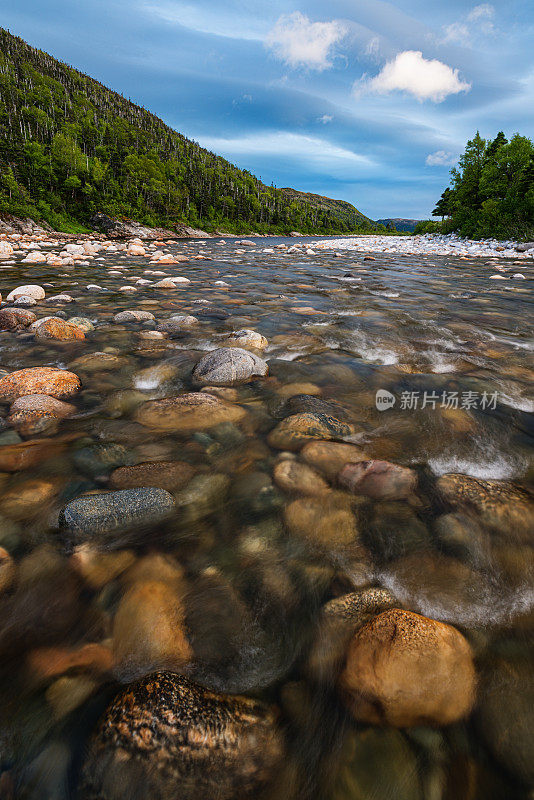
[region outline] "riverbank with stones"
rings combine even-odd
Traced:
[[[463,267],[415,259],[408,265],[394,253],[368,260],[306,242],[254,242],[30,241],[23,238],[3,241],[1,269],[0,596],[1,790],[6,797],[117,800],[136,798],[268,798],[349,800],[391,796],[408,800],[528,799],[532,789],[532,593],[534,521],[531,416],[526,405],[533,371],[527,331],[514,329],[527,295],[519,281],[495,289],[475,258]],[[375,390],[484,392],[500,380],[509,402],[490,410],[458,406],[421,409],[414,417],[397,408],[383,414],[374,405]]]
[[[458,237],[456,235],[425,234],[413,236],[376,236],[346,237],[339,239],[320,241],[314,245],[316,249],[327,249],[353,250],[364,253],[386,253],[410,256],[414,255],[433,256],[452,256],[465,259],[474,257],[499,258],[532,261],[534,257],[534,242],[523,243],[491,239],[475,241]]]

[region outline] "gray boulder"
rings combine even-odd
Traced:
[[[220,348],[207,354],[198,362],[193,371],[193,380],[197,385],[224,386],[245,381],[255,376],[265,376],[268,371],[268,365],[264,360],[249,351],[239,348]]]
[[[162,489],[149,487],[147,488],[136,488],[112,492],[82,496],[68,503],[60,512],[59,523],[60,528],[72,535],[75,540],[80,541],[145,525],[154,524],[163,520],[171,514],[175,507],[174,499],[170,493]]]

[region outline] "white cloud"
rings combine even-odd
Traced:
[[[439,150],[427,155],[425,162],[427,166],[452,166],[457,162],[458,158],[453,153],[443,150]]]
[[[362,168],[370,168],[376,163],[366,156],[359,154],[320,138],[283,131],[276,131],[227,139],[220,137],[199,137],[198,141],[202,146],[227,158],[240,160],[248,156],[268,156],[274,159],[286,158],[331,175],[345,177],[349,174],[359,176]]]
[[[323,70],[332,66],[332,48],[346,35],[346,27],[338,20],[327,22],[312,22],[308,17],[297,11],[291,14],[282,15],[268,34],[265,41],[267,47],[272,50],[275,56],[292,67],[298,67],[302,66],[312,69]]]
[[[333,120],[333,116],[331,115],[325,114],[318,118],[318,121],[324,124],[328,124],[329,123]]]
[[[455,42],[465,46],[470,46],[473,39],[481,35],[490,36],[495,34],[495,28],[493,20],[495,15],[495,10],[492,5],[485,3],[473,7],[469,13],[464,17],[462,21],[451,23],[443,28],[444,36],[441,43]]]
[[[419,101],[428,100],[435,102],[442,102],[447,96],[470,90],[471,84],[462,81],[457,70],[440,61],[425,59],[420,51],[402,51],[392,60],[387,62],[378,75],[372,78],[365,78],[354,85],[354,91],[356,95],[367,92],[379,94],[386,94],[397,90],[409,93],[416,97]]]

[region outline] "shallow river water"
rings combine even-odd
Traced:
[[[74,342],[37,338],[30,329],[0,331],[0,375],[32,367],[59,367],[80,376],[81,390],[62,399],[73,406],[64,418],[17,416],[4,397],[0,445],[0,797],[57,800],[77,798],[165,800],[262,798],[272,800],[528,800],[534,790],[532,627],[534,556],[533,468],[534,356],[532,283],[534,266],[512,267],[507,259],[466,259],[325,251],[289,253],[275,246],[299,241],[272,238],[241,248],[232,240],[167,244],[164,250],[192,258],[171,266],[155,266],[140,256],[101,251],[87,266],[0,265],[1,295],[25,283],[43,286],[48,297],[68,293],[75,302],[49,305],[46,298],[29,309],[38,316],[83,317],[93,323],[84,340]],[[208,352],[236,344],[229,334],[247,328],[267,338],[250,352],[267,363],[269,373],[234,382],[194,378],[193,369]],[[158,401],[201,392],[215,398],[212,406],[176,406]],[[145,269],[190,279],[173,290],[135,283],[160,280]],[[116,322],[113,316],[128,309],[152,313],[149,321]],[[173,315],[193,315],[197,322],[153,333]],[[498,267],[523,273],[526,280],[490,280]]]

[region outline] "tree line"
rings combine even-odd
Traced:
[[[374,224],[350,204],[268,186],[247,171],[238,168],[175,131],[156,116],[80,72],[29,45],[0,28],[0,211],[45,221],[59,230],[82,230],[94,213],[102,211],[113,217],[131,218],[149,225],[185,224],[210,230],[223,229],[231,232],[254,231],[284,234],[294,229],[306,233],[345,233],[372,229]]]
[[[528,138],[516,133],[509,141],[501,130],[493,140],[482,138],[479,132],[469,141],[456,167],[451,170],[452,184],[444,190],[431,215],[442,218],[442,223],[422,223],[415,232],[423,232],[431,230],[454,231],[469,238],[534,239],[534,143]]]

